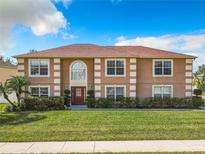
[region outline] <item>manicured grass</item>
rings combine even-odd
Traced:
[[[0,112],[3,112],[4,107],[8,106],[10,104],[6,103],[1,103],[0,106]]]
[[[205,111],[124,111],[115,111],[117,110],[109,111],[88,111],[61,111],[39,112],[6,113],[0,113],[0,141],[54,141],[77,140],[138,140],[183,139],[205,139]]]

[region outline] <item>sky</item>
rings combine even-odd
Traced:
[[[0,54],[9,57],[27,52],[32,49],[37,50],[41,50],[65,45],[81,43],[88,43],[100,45],[141,45],[176,52],[194,55],[199,57],[195,62],[195,67],[201,64],[205,63],[205,0],[149,0],[34,0],[0,0]]]

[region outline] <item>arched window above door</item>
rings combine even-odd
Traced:
[[[86,80],[87,70],[86,64],[81,61],[75,61],[71,66],[71,80]]]

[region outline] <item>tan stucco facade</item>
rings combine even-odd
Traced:
[[[97,91],[100,97],[105,97],[105,85],[122,85],[126,86],[126,96],[134,96],[133,93],[138,97],[142,99],[146,97],[152,97],[152,85],[173,85],[173,97],[184,97],[190,95],[191,91],[191,84],[190,79],[192,79],[192,59],[179,58],[173,59],[173,77],[153,77],[153,59],[149,58],[130,58],[120,58],[125,59],[126,63],[125,69],[126,75],[123,77],[106,77],[105,72],[105,58],[97,58],[99,59],[91,58],[59,58],[58,62],[54,62],[54,58],[42,58],[49,60],[49,77],[30,77],[32,85],[50,85],[50,95],[55,95],[55,92],[59,92],[60,95],[63,95],[63,90],[70,87],[72,85],[70,82],[70,68],[71,64],[75,61],[81,61],[85,63],[87,67],[87,76],[86,89],[94,89],[97,85],[99,89]],[[19,66],[18,72],[23,75],[29,76],[29,58],[18,59],[20,68]],[[54,65],[58,65],[60,67],[58,71],[54,69]],[[60,75],[56,78],[54,74],[59,71]],[[55,86],[61,87],[58,91],[55,91]],[[55,78],[60,81],[55,83]],[[101,72],[97,74],[96,72]],[[98,76],[94,75],[98,74]],[[132,88],[129,87],[132,86]]]
[[[15,67],[0,67],[0,83],[4,83],[5,81],[13,76],[15,76],[19,73],[17,73],[17,68]],[[16,98],[14,93],[13,93],[9,95],[9,99],[12,101],[16,101]],[[0,103],[5,103],[8,101],[6,100],[5,100],[3,96],[0,96]]]
[[[4,67],[0,67],[0,74],[1,72],[0,77],[0,82],[4,83],[4,82],[12,76],[18,75],[17,74],[17,68],[13,67],[14,68]]]

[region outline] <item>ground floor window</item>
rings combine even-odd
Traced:
[[[173,89],[172,85],[153,85],[152,92],[152,96],[157,98],[161,97],[160,98],[172,97],[173,93]]]
[[[34,86],[36,87],[30,87],[31,96],[49,96],[49,87],[38,87]]]
[[[116,98],[125,97],[125,86],[106,86],[106,96],[107,98],[111,98],[116,99]]]

